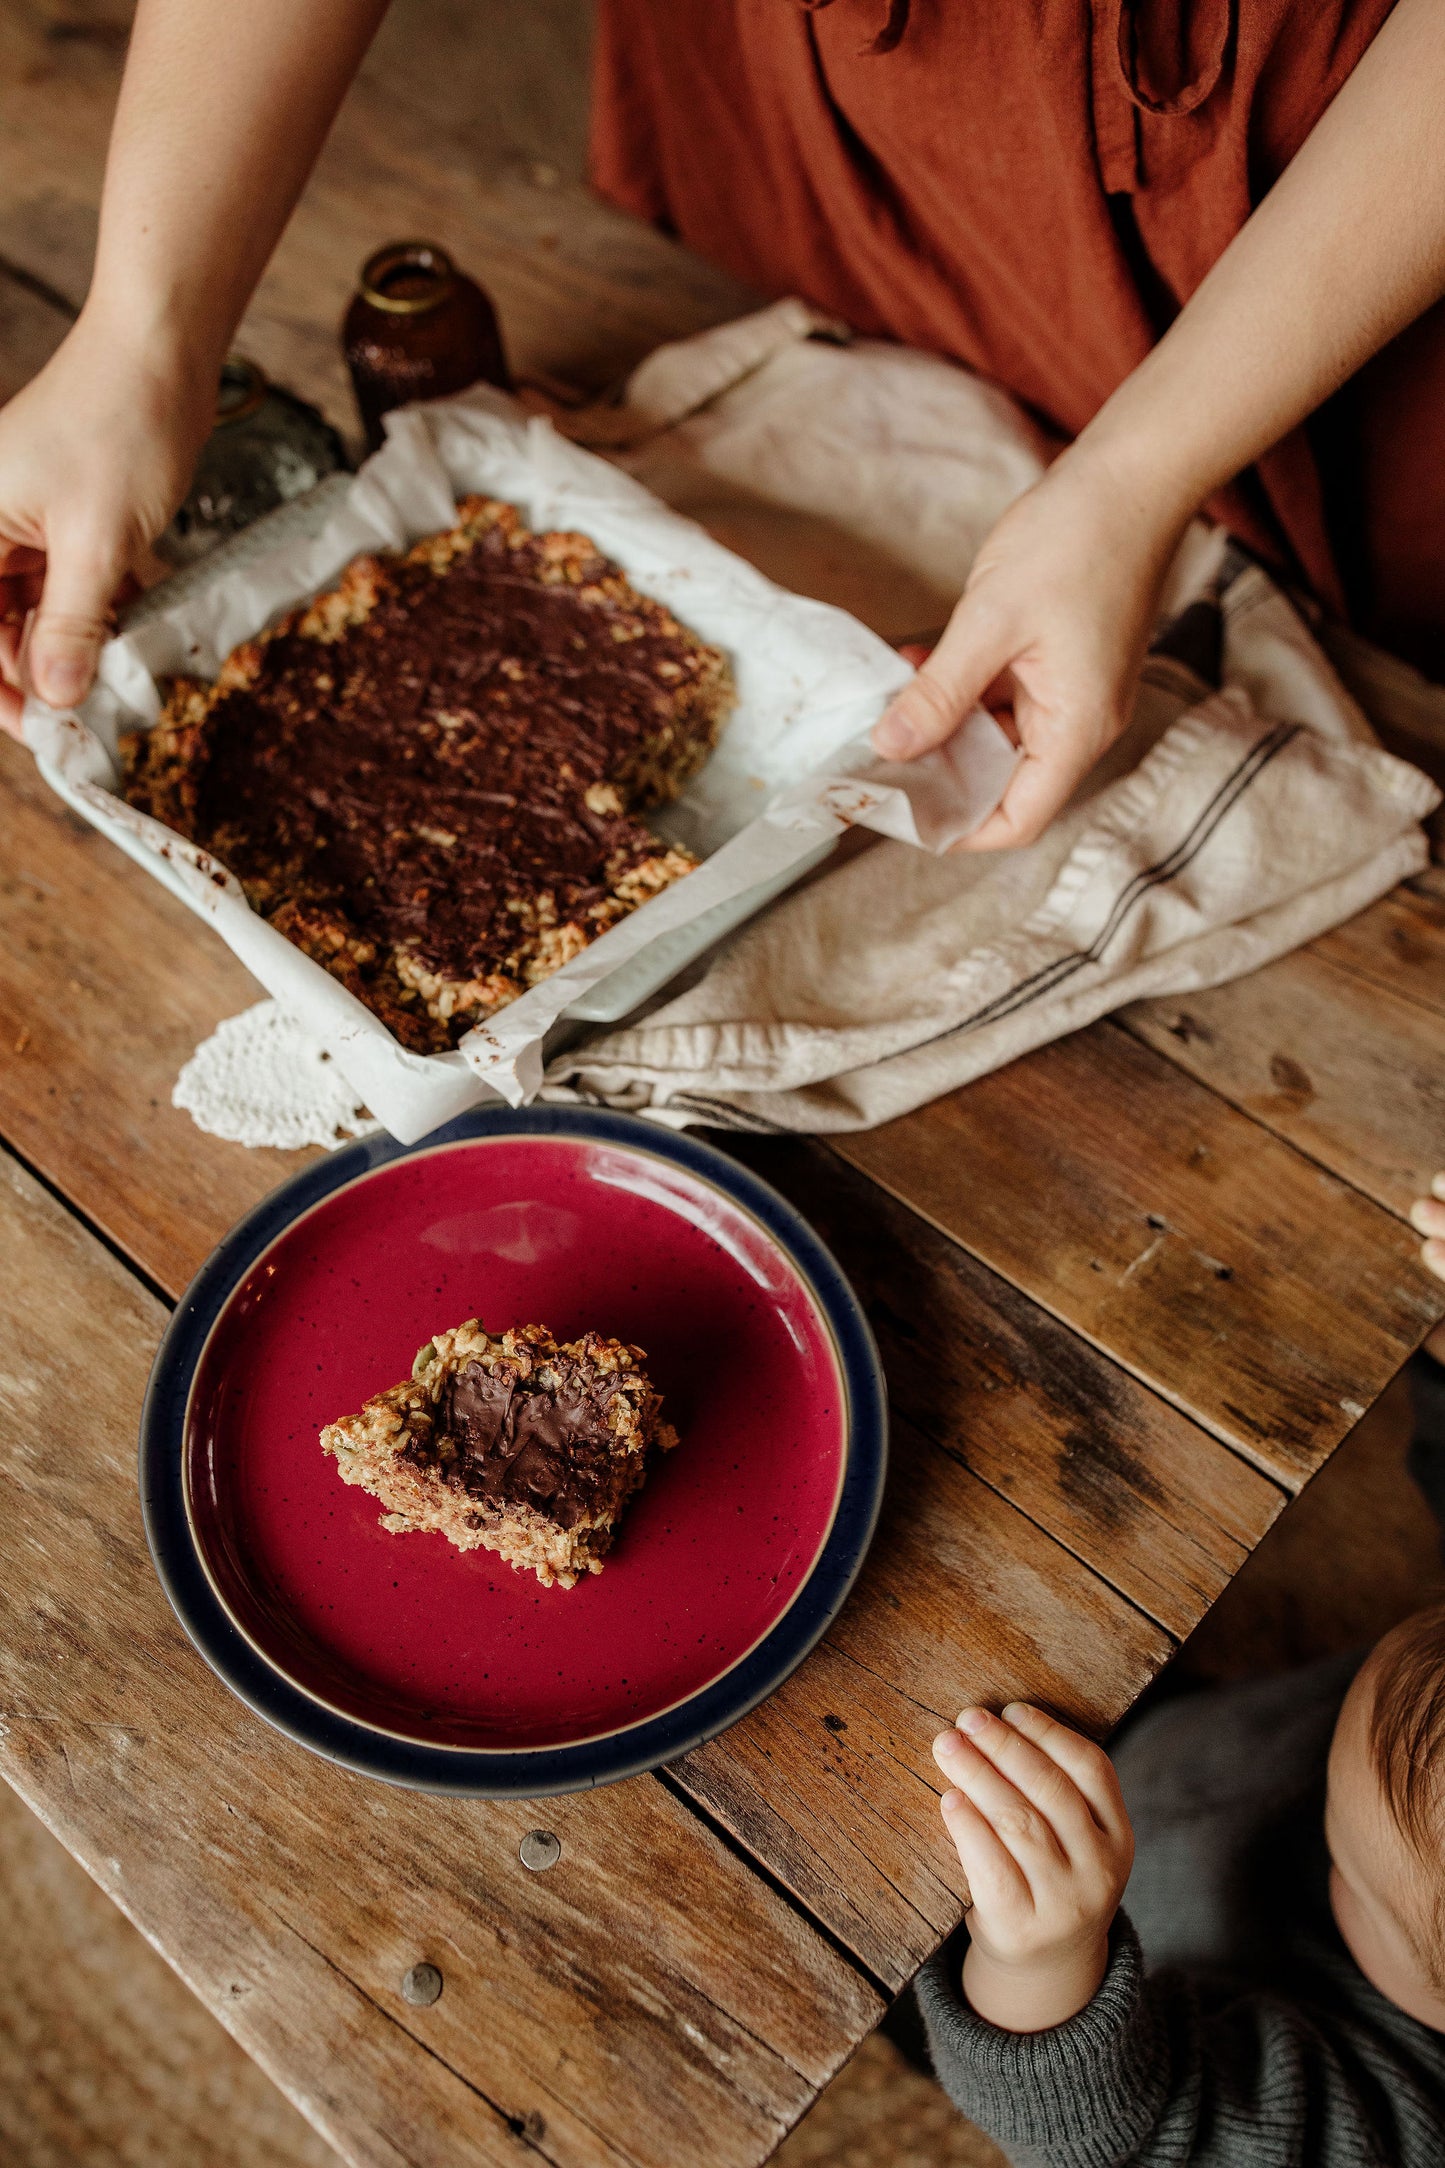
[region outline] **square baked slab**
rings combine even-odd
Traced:
[[[323,1428],[320,1441],[346,1483],[361,1486],[388,1508],[381,1525],[395,1534],[437,1531],[462,1551],[486,1547],[549,1586],[572,1588],[584,1574],[600,1572],[628,1503],[645,1479],[650,1454],[676,1445],[676,1432],[660,1418],[661,1399],[642,1370],[643,1351],[593,1332],[561,1345],[539,1324],[512,1328],[495,1339],[471,1319],[436,1336],[419,1350],[410,1379],[373,1397],[355,1414]]]
[[[435,1053],[568,961],[617,921],[693,868],[691,853],[659,843],[637,814],[676,796],[708,756],[734,696],[727,660],[642,594],[581,534],[530,534],[510,506],[475,496],[459,505],[456,525],[398,555],[357,558],[335,587],[230,655],[214,683],[172,679],[158,724],[126,740],[127,798],[228,865],[256,910],[372,1008],[410,1050]]]

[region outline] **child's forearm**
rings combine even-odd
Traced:
[[[973,1943],[966,1953],[962,1969],[963,1992],[974,2014],[1001,2030],[1021,2034],[1045,2031],[1067,2022],[1091,2002],[1104,1978],[1110,1960],[1107,1932],[1083,1937],[1078,1947],[1051,1953],[1048,1958],[1023,1965],[1003,1964]]]
[[[957,1975],[941,1951],[923,1967],[916,1984],[935,2072],[960,2111],[994,2138],[1010,2157],[1046,2160],[1056,2168],[1279,2168],[1281,2160],[1389,2161],[1406,2168],[1435,2168],[1440,2149],[1434,2083],[1394,2027],[1384,2027],[1323,1971],[1317,1974],[1321,1999],[1303,2010],[1274,1988],[1255,1994],[1228,1980],[1207,1984],[1179,1968],[1146,1980],[1138,1939],[1122,1914],[1113,1928],[1108,1968],[1093,1998],[1072,2017],[1045,2033],[994,2026],[958,1993]]]
[[[1169,2113],[1169,2062],[1146,1991],[1137,1939],[1122,1917],[1115,1927],[1105,1974],[1090,2001],[1049,2031],[996,2024],[977,2010],[942,1951],[926,1964],[915,1982],[935,2073],[961,2112],[996,2140],[1011,2157],[1047,2160],[1053,2168],[1110,2168],[1115,2164],[1157,2162],[1149,2142]]]
[[[126,344],[143,345],[152,366],[169,367],[186,376],[212,376],[319,152],[336,111],[384,12],[382,0],[140,0],[107,163],[95,272],[86,311]]]

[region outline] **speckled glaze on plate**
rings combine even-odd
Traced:
[[[536,1796],[611,1780],[668,1759],[733,1722],[791,1671],[836,1614],[872,1536],[885,1460],[885,1417],[875,1352],[851,1291],[817,1238],[768,1186],[713,1148],[616,1115],[532,1110],[468,1115],[414,1148],[372,1138],[302,1172],[229,1235],[188,1291],[158,1356],[142,1424],[142,1493],[155,1563],[183,1623],[216,1669],[259,1712],[316,1750],[389,1780],[455,1792]],[[485,1551],[461,1554],[438,1535],[388,1535],[376,1500],[344,1484],[316,1441],[320,1426],[406,1374],[416,1349],[433,1331],[473,1314],[489,1327],[538,1320],[564,1339],[590,1325],[640,1345],[684,1442],[655,1466],[602,1573],[570,1590],[546,1589]]]

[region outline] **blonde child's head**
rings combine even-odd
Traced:
[[[1358,1965],[1375,1987],[1406,2012],[1435,2029],[1445,2030],[1445,1602],[1412,1615],[1377,1644],[1351,1686],[1336,1725],[1329,1759],[1326,1834],[1331,1856],[1330,1899],[1336,1924]]]

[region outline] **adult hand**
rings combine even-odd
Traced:
[[[997,848],[1033,840],[1124,725],[1165,570],[1189,515],[1306,417],[1388,341],[1445,294],[1445,164],[1435,154],[1445,63],[1445,13],[1435,0],[1400,0],[1314,129],[1154,347],[1033,490],[1007,511],[985,543],[943,641],[877,727],[874,744],[885,758],[912,758],[944,742],[974,701],[1010,708],[1024,754],[999,809],[960,849]]]
[[[1160,502],[1147,486],[1134,486],[1117,464],[1081,443],[1062,454],[1048,473],[1001,517],[985,541],[948,627],[915,678],[901,691],[874,730],[874,748],[885,758],[909,761],[947,741],[973,705],[982,702],[1011,726],[1023,754],[1000,807],[957,849],[995,849],[1027,844],[1041,833],[1084,776],[1125,727],[1164,577],[1189,513]]]
[[[19,736],[23,678],[51,706],[71,707],[90,689],[113,598],[181,500],[214,412],[214,387],[205,373],[167,365],[156,342],[135,338],[83,315],[44,370],[0,410],[0,727]],[[28,639],[21,655],[25,621],[33,610]]]
[[[978,1707],[963,1710],[955,1728],[935,1739],[933,1753],[953,1789],[942,1795],[941,1810],[967,1877],[972,1903],[967,1919],[971,1938],[963,1969],[964,1993],[977,2015],[1007,2031],[1034,2032],[1063,2023],[1093,1999],[1108,1965],[1108,1934],[1132,1866],[1133,1836],[1111,1762],[1099,1747],[1028,1704],[1012,1703],[997,1717]]]

